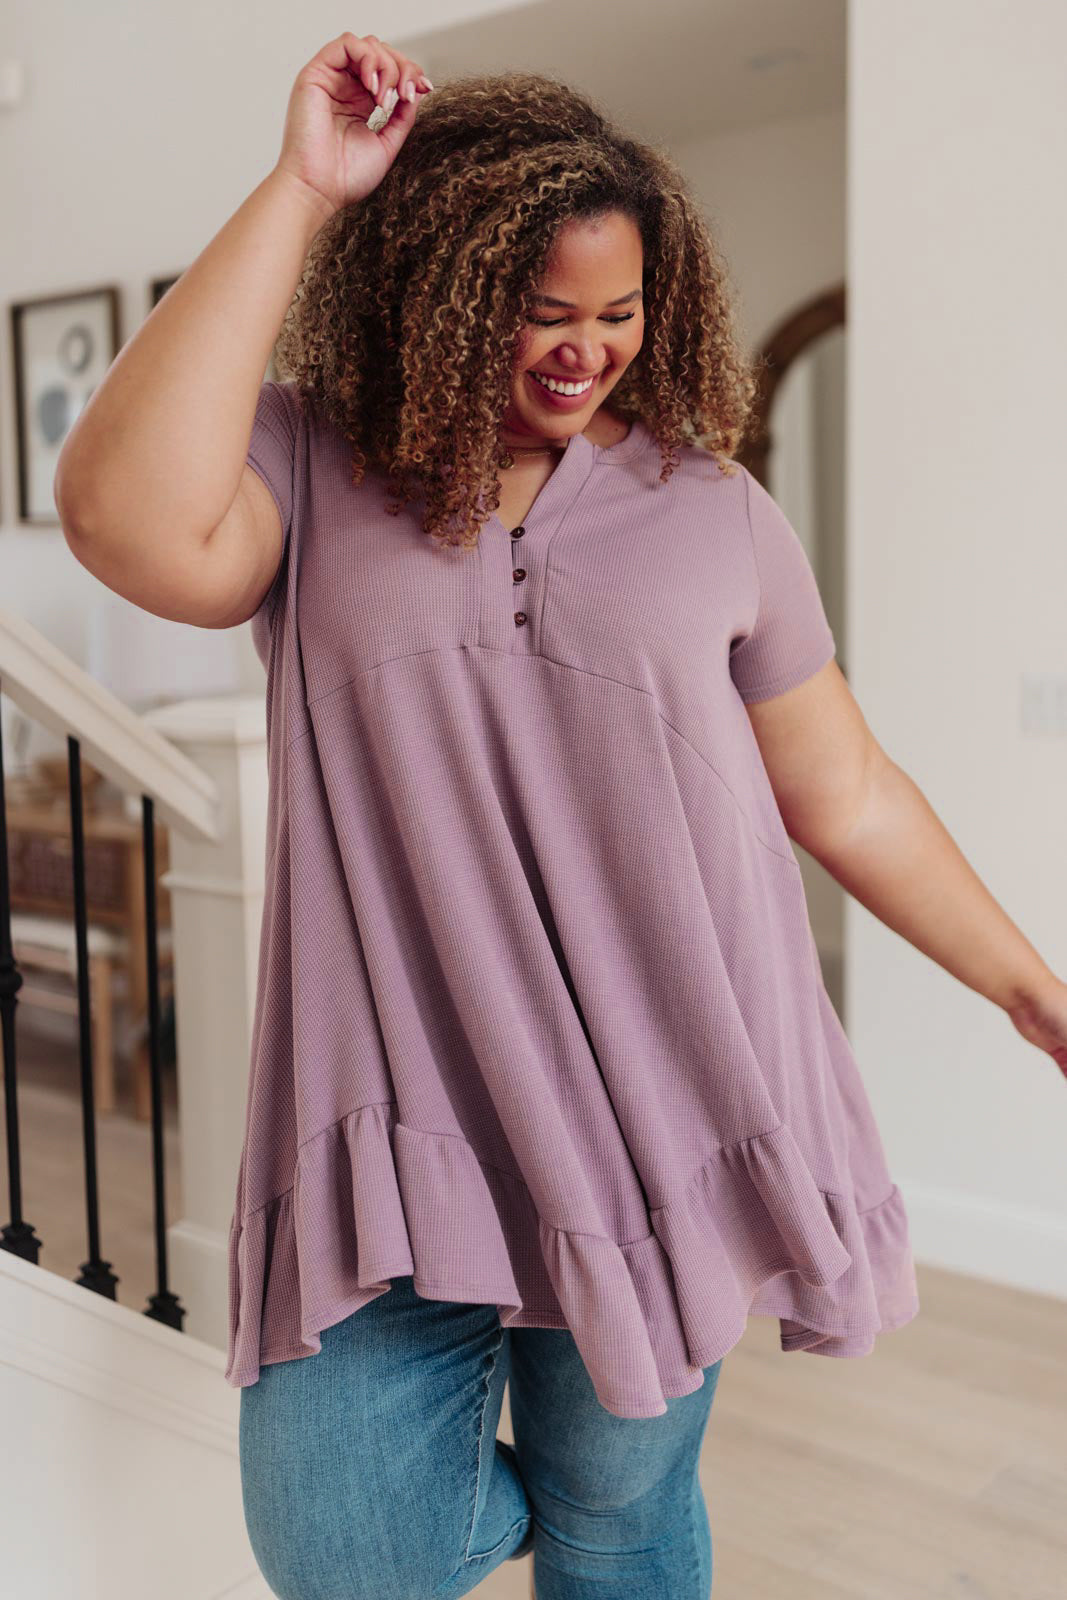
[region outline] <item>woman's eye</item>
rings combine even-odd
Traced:
[[[625,314],[609,315],[601,319],[613,323],[621,323],[633,318],[636,313],[632,311]],[[537,326],[548,327],[560,325],[565,319],[557,319],[549,320],[534,318],[529,319]]]

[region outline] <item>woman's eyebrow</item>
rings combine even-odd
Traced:
[[[537,295],[534,303],[569,309],[578,309],[573,303],[547,295]],[[624,295],[605,303],[612,306],[624,304],[639,297],[642,289],[637,288]]]

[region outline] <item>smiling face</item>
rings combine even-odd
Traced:
[[[640,233],[631,218],[617,211],[598,219],[565,223],[556,239],[538,286],[539,298],[531,308],[530,319],[520,337],[509,400],[499,431],[502,442],[525,446],[560,441],[586,429],[642,346],[645,319],[641,296],[643,253]]]

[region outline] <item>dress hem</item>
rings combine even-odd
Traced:
[[[387,1292],[393,1277],[413,1275],[415,1291],[427,1298],[496,1306],[503,1326],[568,1327],[578,1345],[601,1404],[623,1418],[662,1415],[666,1400],[700,1388],[703,1374],[743,1336],[749,1314],[779,1317],[782,1351],[849,1357],[871,1353],[876,1336],[909,1321],[919,1309],[903,1203],[896,1185],[880,1203],[860,1210],[848,1190],[819,1188],[786,1124],[713,1151],[678,1196],[649,1212],[650,1233],[623,1244],[596,1230],[561,1229],[539,1215],[524,1181],[480,1160],[462,1135],[429,1133],[400,1122],[395,1100],[358,1107],[300,1147],[293,1186],[242,1217],[236,1208],[229,1233],[230,1323],[226,1382],[237,1388],[255,1383],[263,1365],[319,1353],[322,1331]],[[485,1269],[472,1283],[471,1263]]]

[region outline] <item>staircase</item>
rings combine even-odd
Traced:
[[[2,1593],[19,1600],[254,1600],[271,1595],[258,1570],[244,1528],[237,1450],[239,1392],[224,1382],[227,1301],[226,1248],[243,1128],[262,900],[267,783],[264,700],[258,695],[179,703],[142,717],[106,691],[22,619],[0,610],[0,693],[68,745],[74,932],[77,961],[83,1160],[62,1200],[72,1217],[84,1214],[85,1257],[74,1282],[39,1265],[42,1240],[23,1206],[18,1107],[18,969],[13,955],[0,726],[0,1014],[8,1185],[0,1209],[0,1408],[2,1427]],[[144,841],[153,1169],[144,1178],[154,1195],[155,1283],[142,1311],[117,1303],[122,1263],[108,1261],[98,1197],[80,773],[82,757],[140,803]],[[165,1217],[153,841],[157,822],[169,828],[169,870],[157,879],[170,892],[183,1202],[178,1219]]]

